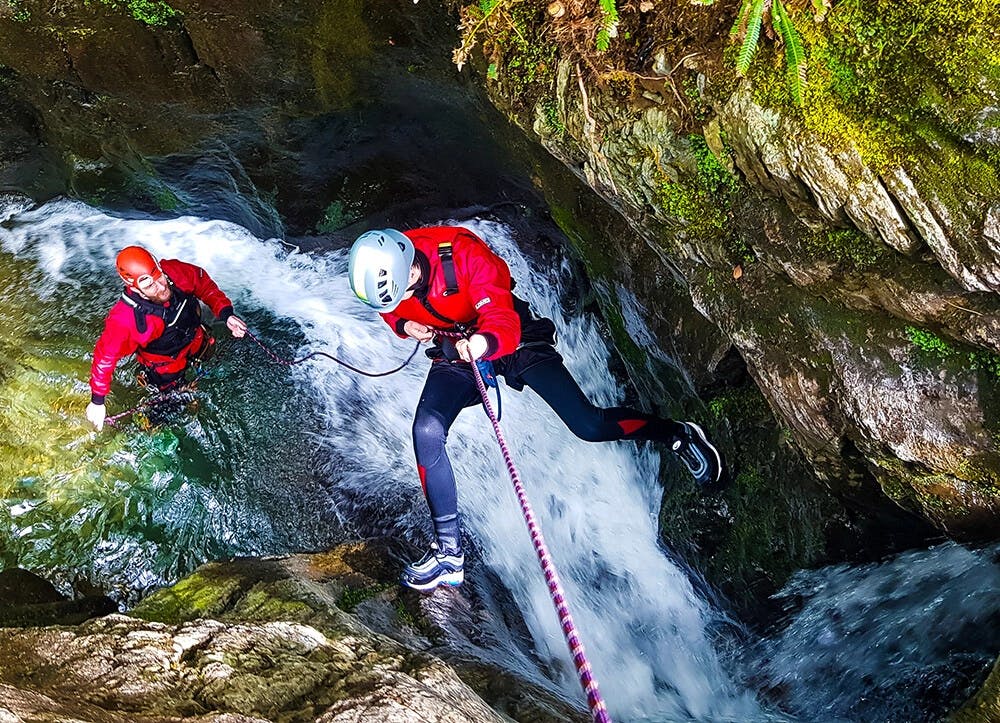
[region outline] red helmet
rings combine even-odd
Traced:
[[[128,287],[138,290],[138,283],[145,275],[155,281],[160,279],[163,273],[154,257],[145,249],[139,246],[129,246],[120,251],[116,259],[116,266],[119,274]]]

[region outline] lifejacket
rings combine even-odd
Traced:
[[[147,316],[151,315],[159,317],[164,323],[164,332],[137,351],[137,358],[140,363],[163,372],[170,372],[182,369],[186,366],[188,356],[201,348],[205,339],[205,333],[202,327],[200,302],[194,294],[180,290],[167,278],[172,291],[171,304],[167,306],[153,302],[128,289],[122,292],[121,300],[133,310],[136,330],[142,335],[148,328]]]

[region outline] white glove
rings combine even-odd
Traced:
[[[473,334],[463,345],[460,341],[455,347],[462,359],[468,362],[476,361],[486,354],[488,347],[488,341],[483,335],[477,334]]]
[[[104,404],[96,404],[92,402],[88,404],[86,411],[86,419],[96,426],[97,431],[101,431],[103,427],[106,415],[106,408]]]

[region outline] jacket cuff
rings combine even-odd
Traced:
[[[476,332],[486,339],[487,343],[487,348],[482,358],[489,359],[495,355],[499,348],[499,339],[494,334],[487,332]]]
[[[96,405],[100,405],[104,404],[105,399],[106,395],[100,395],[92,392],[91,399],[91,403]]]
[[[234,315],[234,309],[232,305],[228,305],[222,308],[217,315],[217,317],[220,321],[225,322],[232,316]]]
[[[404,329],[405,325],[408,320],[403,318],[400,318],[396,320],[394,328],[397,335],[405,338],[407,335]]]

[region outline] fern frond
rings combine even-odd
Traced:
[[[758,45],[765,5],[765,0],[749,0],[749,11],[744,39],[739,52],[737,63],[737,71],[740,76],[745,75]]]
[[[730,36],[734,38],[743,37],[746,32],[746,21],[749,15],[749,10],[755,0],[742,0],[742,3],[733,26],[730,32]]]
[[[794,102],[801,107],[803,103],[807,67],[804,49],[800,38],[781,1],[773,0],[772,11],[772,23],[784,45],[788,81]]]
[[[603,17],[596,39],[596,46],[598,51],[603,52],[607,51],[610,45],[610,39],[616,35],[617,27],[619,21],[616,0],[600,0],[600,6],[602,11]]]

